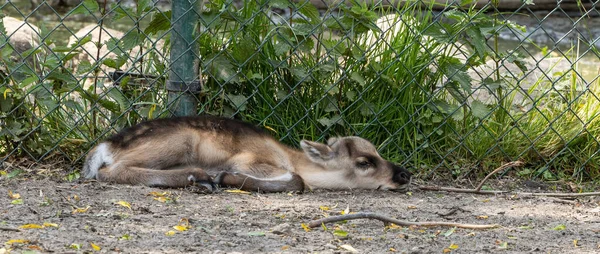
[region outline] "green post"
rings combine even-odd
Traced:
[[[193,37],[193,32],[195,25],[199,18],[197,10],[200,0],[172,0],[171,37],[171,50],[170,54],[171,68],[169,79],[167,83],[168,97],[168,104],[171,109],[172,114],[176,116],[188,116],[197,114],[197,100],[194,94],[200,92],[200,87],[199,83],[196,79],[198,76],[196,65],[194,63],[196,59],[197,46]]]

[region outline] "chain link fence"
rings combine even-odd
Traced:
[[[128,1],[98,0],[36,1],[6,0],[0,6],[3,14],[0,43],[0,160],[4,173],[20,161],[37,162],[64,160],[76,171],[88,150],[108,135],[122,128],[147,119],[186,114],[211,114],[238,118],[261,125],[285,143],[296,146],[300,139],[322,140],[335,135],[359,135],[375,143],[382,154],[424,176],[440,173],[457,177],[485,173],[507,161],[522,160],[526,165],[514,173],[526,177],[594,179],[600,174],[599,140],[600,132],[599,39],[597,1],[356,1],[222,0],[192,1],[134,0]]]

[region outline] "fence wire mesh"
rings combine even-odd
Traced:
[[[485,172],[507,161],[522,160],[527,164],[516,174],[551,179],[567,177],[596,178],[600,170],[599,141],[600,134],[599,39],[597,1],[369,1],[211,0],[192,2],[195,7],[182,12],[193,16],[192,41],[177,40],[171,26],[182,18],[173,14],[170,1],[156,0],[115,1],[111,0],[34,1],[6,0],[0,6],[2,13],[0,48],[0,158],[4,172],[21,157],[38,162],[60,158],[66,159],[75,171],[91,147],[111,133],[146,119],[168,116],[177,111],[178,103],[167,83],[178,75],[191,76],[173,71],[173,63],[184,56],[171,54],[177,46],[178,52],[193,52],[193,75],[201,91],[180,91],[180,95],[191,96],[197,105],[193,112],[235,117],[261,125],[285,143],[296,146],[300,139],[322,140],[335,135],[359,135],[374,142],[384,156],[426,176],[435,172],[460,176]]]

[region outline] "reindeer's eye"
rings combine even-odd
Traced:
[[[366,168],[371,166],[372,164],[369,160],[365,159],[364,160],[360,160],[357,162],[357,166],[362,168]]]

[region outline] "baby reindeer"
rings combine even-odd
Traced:
[[[232,119],[209,116],[179,117],[150,120],[123,130],[94,147],[86,158],[83,169],[85,177],[115,183],[177,188],[192,185],[201,185],[213,191],[217,185],[251,191],[276,192],[302,191],[306,188],[345,189],[374,189],[400,191],[406,191],[411,177],[409,171],[382,158],[370,142],[359,137],[342,137],[330,138],[326,144],[304,140],[300,141],[301,151],[285,146],[261,129],[248,123]]]

